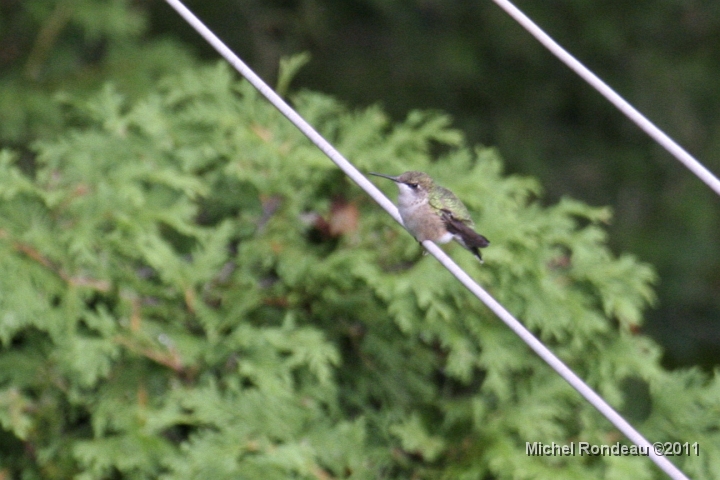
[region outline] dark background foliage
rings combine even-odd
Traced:
[[[380,103],[398,119],[414,108],[434,108],[450,112],[470,142],[498,146],[511,171],[540,177],[550,202],[568,194],[594,205],[611,205],[615,214],[610,230],[610,245],[617,251],[631,251],[655,265],[660,275],[657,307],[647,315],[646,330],[666,346],[668,365],[697,363],[714,366],[720,358],[720,255],[720,203],[717,196],[540,45],[491,1],[309,0],[188,1],[188,5],[266,79],[273,81],[280,55],[309,51],[313,61],[301,71],[294,85],[328,92],[356,105]],[[714,172],[720,172],[720,87],[720,6],[717,2],[684,0],[599,2],[535,1],[516,2],[546,31]],[[153,2],[152,31],[182,39],[210,59],[217,55],[162,2]]]

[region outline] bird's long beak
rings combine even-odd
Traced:
[[[370,175],[377,176],[389,179],[397,183],[398,181],[399,183],[398,177],[389,175],[371,172],[369,172]]]

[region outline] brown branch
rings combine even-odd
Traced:
[[[43,65],[48,57],[52,48],[63,29],[69,21],[70,17],[70,10],[64,1],[57,3],[56,8],[40,30],[36,38],[25,66],[25,73],[26,77],[32,80],[37,80]]]
[[[181,359],[178,353],[173,350],[166,352],[161,352],[148,347],[144,347],[138,344],[137,340],[119,335],[114,337],[114,341],[119,344],[126,347],[129,350],[137,354],[145,357],[169,368],[180,374],[184,373],[184,367]]]
[[[71,286],[80,287],[85,287],[102,292],[108,292],[112,286],[110,282],[106,280],[101,280],[85,277],[87,276],[75,276],[69,275],[54,262],[41,253],[34,247],[28,244],[11,239],[7,231],[0,228],[0,239],[8,239],[13,249],[38,263],[49,270]]]

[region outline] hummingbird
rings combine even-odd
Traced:
[[[417,171],[409,171],[397,176],[393,176],[377,173],[369,174],[389,179],[396,183],[399,189],[398,202],[398,210],[406,228],[415,238],[420,243],[427,240],[442,244],[454,239],[461,245],[472,253],[483,263],[482,257],[479,249],[488,246],[490,242],[486,237],[474,231],[474,224],[464,204],[449,190],[439,185],[427,174]]]

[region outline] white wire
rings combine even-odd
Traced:
[[[436,245],[428,240],[422,244],[431,253],[467,288],[483,302],[534,351],[603,415],[635,444],[647,448],[651,459],[673,480],[688,480],[688,477],[666,458],[655,453],[654,446],[660,442],[652,444],[646,439],[602,398],[593,390],[522,325],[517,319],[461,269]]]
[[[178,0],[166,0],[179,14],[245,78],[324,153],[342,170],[390,214],[397,221],[402,224],[398,211],[392,202],[368,180],[328,142],[277,94],[239,58],[189,10]]]
[[[533,350],[604,416],[634,443],[649,449],[651,459],[674,480],[688,479],[677,468],[664,457],[655,454],[651,444],[606,402],[576,375],[501,305],[456,264],[436,245],[428,240],[422,245],[467,288],[483,302]],[[401,224],[401,219],[395,205],[389,200],[349,162],[266,84],[191,12],[178,0],[165,0],[194,28],[244,77],[256,88],[285,116],[352,179]]]
[[[720,180],[697,160],[625,100],[598,77],[558,44],[538,26],[508,0],[492,0],[502,8],[552,53],[593,87],[664,148],[681,162],[720,196]]]

